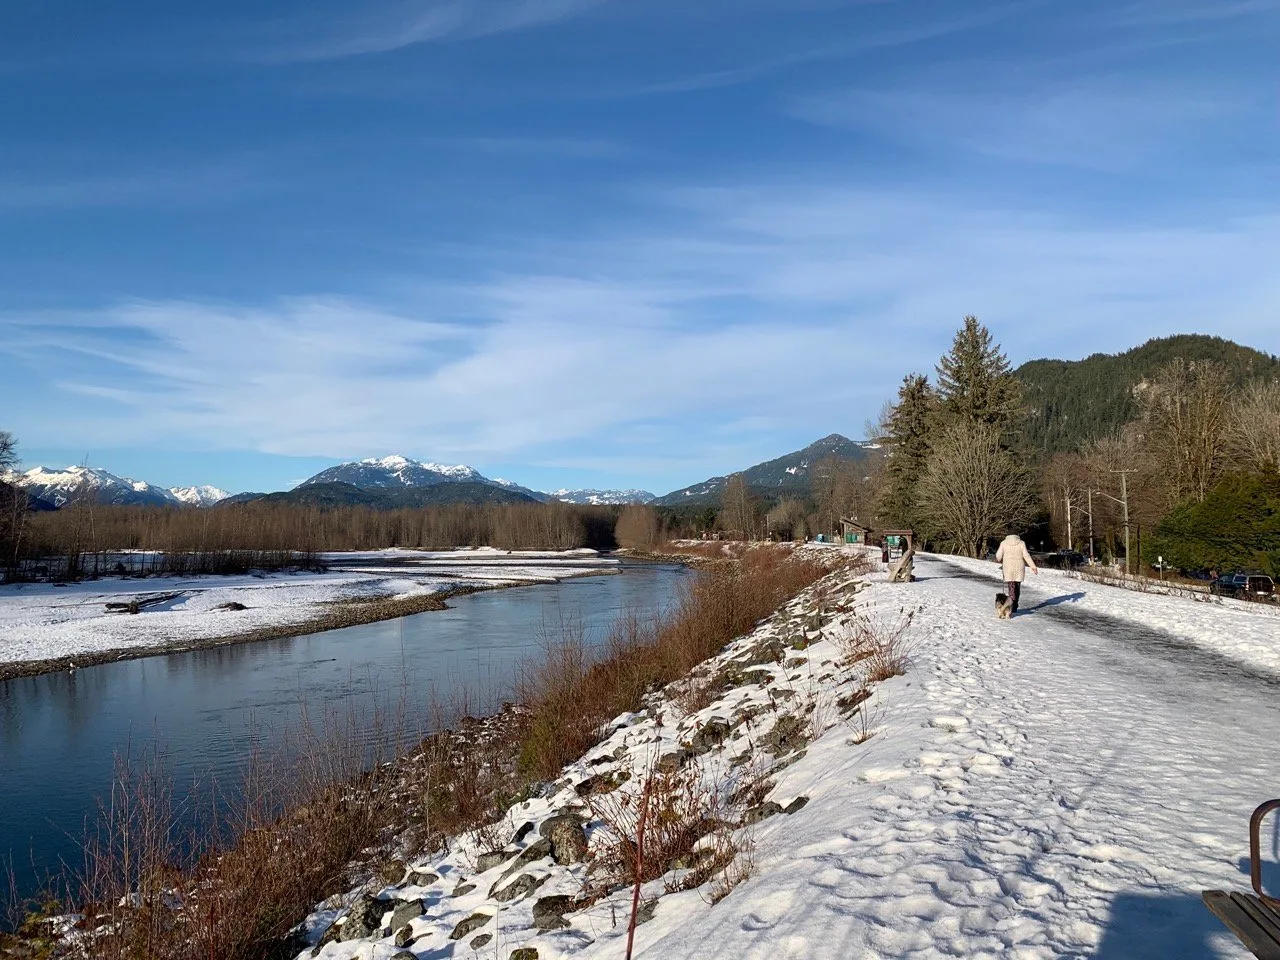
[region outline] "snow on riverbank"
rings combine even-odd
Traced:
[[[599,556],[595,551],[517,552],[478,549],[447,552],[395,550],[324,554],[329,570],[323,573],[277,573],[247,576],[160,577],[143,579],[109,578],[70,584],[19,584],[0,586],[0,664],[23,661],[54,660],[109,651],[170,647],[176,643],[197,643],[259,630],[307,623],[332,611],[335,604],[378,599],[423,597],[458,588],[507,586],[552,582],[570,577],[617,572],[617,561]],[[109,611],[106,604],[158,598],[165,598],[135,615]],[[243,605],[246,609],[228,609],[226,605]]]
[[[998,622],[992,612],[996,583],[977,562],[920,556],[915,584],[890,585],[875,573],[864,588],[837,572],[700,671],[734,680],[710,705],[686,713],[672,700],[655,698],[648,713],[619,717],[610,736],[541,794],[510,809],[496,849],[462,841],[440,856],[413,858],[404,883],[350,893],[355,908],[337,931],[348,939],[299,953],[333,960],[493,956],[503,960],[621,957],[631,893],[620,889],[591,904],[580,900],[588,878],[563,814],[582,814],[587,842],[601,850],[609,831],[580,797],[593,785],[627,779],[619,790],[635,789],[655,755],[720,786],[722,795],[765,773],[773,787],[732,836],[751,875],[722,897],[723,871],[696,889],[678,890],[687,867],[645,886],[652,916],[637,931],[636,956],[696,958],[1001,957],[1248,957],[1199,901],[1204,888],[1243,889],[1247,812],[1278,792],[1274,746],[1280,739],[1280,676],[1259,640],[1276,621],[1230,608],[1098,587],[1048,573],[1028,582],[1020,617]],[[851,713],[870,661],[847,662],[860,617],[884,630],[905,610],[914,610],[912,663],[906,675],[871,685],[872,698]],[[316,913],[309,925],[317,940],[343,905],[335,901]]]

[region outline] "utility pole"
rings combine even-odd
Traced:
[[[1066,510],[1067,542],[1067,548],[1074,551],[1074,544],[1072,522],[1072,505],[1069,491],[1065,498]]]
[[[1094,545],[1093,514],[1092,505],[1092,489],[1088,487],[1088,516],[1089,538],[1089,554],[1091,563],[1096,560]]]

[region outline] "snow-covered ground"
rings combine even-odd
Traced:
[[[178,642],[200,642],[261,629],[304,623],[331,611],[333,604],[344,601],[417,596],[468,586],[492,587],[548,582],[575,576],[615,572],[618,563],[589,550],[554,552],[512,552],[484,549],[443,552],[396,550],[325,554],[329,569],[326,573],[282,573],[247,576],[158,577],[141,579],[109,578],[70,584],[20,584],[0,586],[0,663],[68,658],[85,653],[168,646]],[[105,604],[174,595],[133,615],[109,611]],[[247,610],[224,610],[225,604],[243,604]]]
[[[996,567],[974,561],[920,556],[915,584],[891,585],[878,573],[861,589],[841,573],[827,579],[824,617],[812,591],[723,653],[715,667],[750,664],[770,641],[783,644],[782,662],[749,666],[770,676],[729,690],[707,708],[686,715],[672,700],[655,701],[651,713],[618,717],[611,735],[541,797],[511,808],[500,864],[478,863],[474,841],[414,862],[405,883],[378,890],[373,934],[322,947],[323,959],[491,957],[600,958],[622,957],[630,893],[622,890],[590,906],[569,906],[562,929],[535,930],[534,917],[554,894],[576,899],[583,891],[584,866],[557,864],[537,847],[541,823],[567,809],[584,810],[575,787],[592,776],[628,773],[637,784],[652,757],[674,753],[723,720],[723,742],[690,761],[707,777],[732,787],[736,771],[772,772],[772,798],[782,807],[803,796],[807,804],[737,831],[739,846],[754,846],[749,877],[716,903],[708,888],[669,892],[661,879],[644,888],[657,907],[636,936],[637,957],[724,958],[1019,957],[1184,958],[1248,956],[1200,903],[1201,889],[1245,889],[1246,817],[1255,804],[1280,793],[1280,622],[1263,612],[1171,597],[1149,597],[1046,572],[1025,586],[1022,614],[1010,621],[995,620]],[[873,685],[873,697],[852,717],[836,700],[863,686],[866,663],[845,663],[846,638],[860,619],[883,626],[899,619],[914,610],[912,663],[906,675]],[[798,717],[807,747],[769,752],[763,747],[788,713]],[[523,876],[537,889],[499,903],[491,894]],[[587,811],[589,842],[603,844],[608,831]],[[317,935],[337,913],[332,904],[312,919]],[[375,929],[398,907],[398,929]],[[1280,837],[1267,835],[1273,860]],[[464,920],[473,928],[452,940]]]

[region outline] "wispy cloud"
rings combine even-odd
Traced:
[[[905,86],[886,88],[864,87],[797,97],[789,107],[793,116],[818,124],[869,133],[915,146],[938,156],[959,151],[1007,160],[1110,171],[1129,170],[1156,162],[1171,150],[1177,150],[1181,159],[1213,154],[1220,144],[1219,134],[1238,128],[1252,114],[1260,119],[1270,108],[1260,91],[1240,79],[1197,77],[1190,71],[1179,77],[1116,73],[1077,76],[1067,79],[1037,76],[1034,68],[1005,65],[1001,72],[954,69]]]
[[[20,174],[0,172],[0,210],[65,210],[99,208],[186,207],[214,204],[269,189],[274,177],[257,162],[246,160],[164,164],[143,162],[131,171],[68,174],[60,177],[47,172]]]
[[[610,0],[398,0],[392,3],[381,0],[364,6],[358,15],[326,16],[326,10],[315,10],[303,18],[266,24],[245,49],[244,58],[256,62],[279,63],[333,60],[387,52],[435,41],[469,39],[528,28],[575,17]]]
[[[689,92],[731,86],[752,81],[789,68],[826,61],[846,60],[876,50],[919,44],[975,29],[1015,16],[1039,5],[1043,0],[1019,0],[960,16],[952,16],[904,27],[869,29],[863,33],[737,66],[613,90],[605,90],[593,95],[607,97],[620,97]]]
[[[0,316],[0,351],[23,363],[66,371],[73,351],[95,351],[100,362],[59,378],[63,389],[12,427],[72,446],[180,441],[206,448],[248,448],[276,454],[343,457],[398,450],[480,462],[638,462],[650,455],[702,463],[709,438],[725,448],[745,449],[750,439],[725,427],[745,423],[759,436],[797,422],[856,433],[908,369],[929,370],[963,314],[973,311],[988,321],[1015,358],[1128,347],[1146,337],[1199,328],[1210,314],[1218,332],[1266,347],[1259,327],[1280,292],[1269,254],[1280,245],[1280,210],[1247,217],[1197,209],[1178,223],[1101,222],[926,193],[761,182],[656,193],[651,200],[667,208],[664,231],[636,223],[594,236],[541,243],[528,259],[542,265],[466,284],[433,280],[412,305],[391,309],[339,298],[305,298],[250,306],[188,302],[131,302],[85,316]]]

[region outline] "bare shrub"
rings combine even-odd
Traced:
[[[789,551],[764,548],[745,552],[741,560],[704,570],[682,587],[671,613],[658,620],[642,622],[636,617],[623,617],[602,654],[593,654],[572,629],[564,639],[547,645],[541,662],[526,665],[518,692],[530,709],[529,730],[521,751],[521,768],[527,775],[549,778],[599,740],[602,725],[619,714],[640,708],[644,694],[683,676],[828,572],[820,566],[790,557]]]
[[[879,623],[865,616],[857,616],[848,628],[836,636],[836,641],[842,652],[842,659],[846,666],[865,662],[864,673],[867,682],[871,683],[906,674],[914,644],[911,629],[916,611],[900,608],[897,619],[889,623]]]

